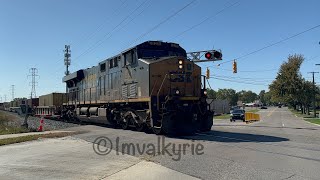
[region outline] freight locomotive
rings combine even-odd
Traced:
[[[201,75],[201,68],[192,61],[188,60],[186,52],[179,44],[159,41],[147,41],[124,51],[117,55],[102,61],[96,66],[85,69],[81,69],[73,73],[63,77],[63,82],[65,82],[67,87],[67,102],[63,104],[63,114],[64,118],[73,118],[82,121],[102,123],[117,126],[121,126],[123,129],[134,128],[138,131],[142,131],[147,128],[152,129],[155,134],[190,134],[200,131],[210,131],[213,124],[213,115],[207,102],[205,77]]]

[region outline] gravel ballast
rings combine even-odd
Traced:
[[[73,127],[80,126],[79,124],[63,122],[63,121],[58,120],[44,119],[43,129],[46,131],[49,130],[55,130],[68,128]],[[15,113],[2,111],[5,113],[7,113],[14,117],[8,121],[8,125],[12,126],[19,127],[23,124],[24,120],[24,116],[21,116]],[[38,128],[40,124],[40,119],[42,118],[29,116],[28,119],[28,128],[33,130],[38,129]]]

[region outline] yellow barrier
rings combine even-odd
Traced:
[[[246,112],[245,115],[245,121],[251,121],[252,119],[253,113],[249,112]]]
[[[260,116],[261,115],[250,112],[246,112],[245,115],[245,120],[248,124],[250,121],[259,121],[260,120]]]

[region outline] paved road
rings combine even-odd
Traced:
[[[51,152],[49,157],[44,157],[55,162],[51,175],[55,172],[61,172],[66,173],[66,177],[72,178],[73,173],[78,171],[82,175],[86,174],[91,176],[78,176],[82,177],[93,177],[94,172],[107,179],[116,179],[129,178],[135,176],[140,178],[144,174],[148,175],[153,174],[152,178],[162,179],[166,177],[175,177],[185,179],[192,179],[196,178],[205,179],[320,179],[320,127],[306,122],[294,116],[285,108],[271,108],[260,111],[262,121],[250,124],[239,122],[231,123],[226,120],[215,121],[215,124],[211,132],[198,134],[193,136],[174,138],[160,136],[132,131],[127,131],[96,126],[85,126],[70,128],[74,130],[85,130],[90,132],[74,136],[81,141],[90,143],[101,137],[107,137],[109,141],[100,141],[104,145],[113,149],[108,155],[96,155],[91,147],[71,151],[76,158],[64,158],[72,154]],[[8,167],[0,162],[0,176],[2,167],[7,167],[7,173],[16,172],[21,162],[17,158]],[[9,150],[3,152],[0,146],[0,160],[8,156]],[[35,160],[33,164],[35,169],[40,157],[33,155]],[[65,168],[71,164],[76,164],[70,170],[69,175]],[[101,147],[99,153],[104,153],[108,148]],[[56,176],[46,176],[51,180]],[[90,156],[84,156],[88,151]],[[90,166],[89,170],[83,168]],[[33,173],[29,175],[38,175]],[[80,166],[76,165],[81,162]]]

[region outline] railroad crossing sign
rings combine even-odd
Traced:
[[[188,52],[187,54],[187,58],[191,61],[198,62],[202,62],[217,61],[222,60],[222,55],[221,50],[217,51],[218,50],[207,50],[205,51]]]

